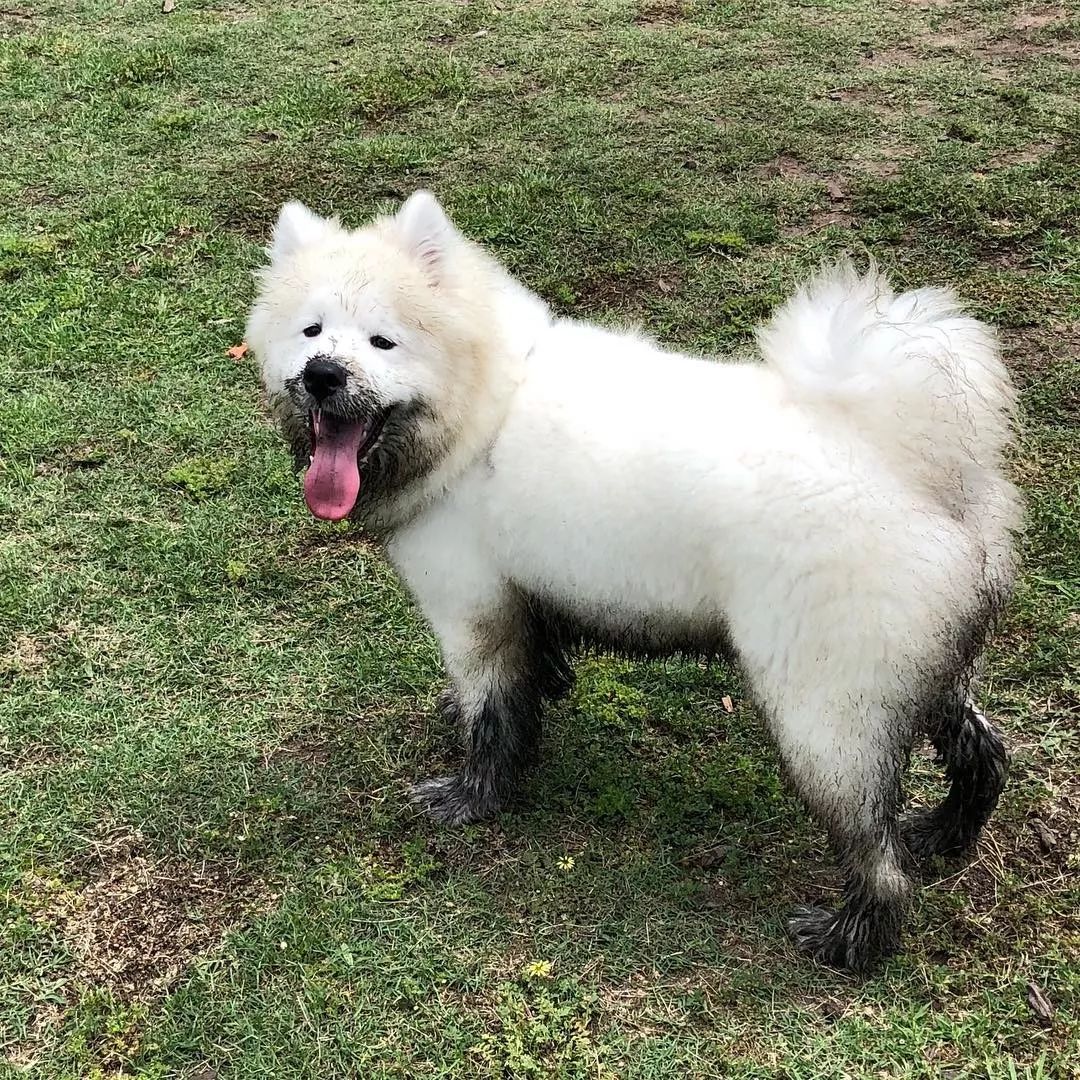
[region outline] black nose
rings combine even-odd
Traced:
[[[333,361],[317,357],[308,362],[303,373],[303,383],[308,392],[320,403],[346,385],[347,373],[341,365]]]

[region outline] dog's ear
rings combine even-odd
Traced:
[[[420,264],[434,284],[438,284],[442,275],[448,250],[458,235],[456,230],[434,195],[424,189],[413,193],[397,213],[395,220],[405,248]]]
[[[272,239],[267,251],[273,261],[287,257],[304,247],[324,239],[341,229],[336,218],[330,219],[320,217],[297,200],[285,204],[282,208],[273,229]]]

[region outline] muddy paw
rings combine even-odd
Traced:
[[[819,962],[836,967],[845,967],[846,943],[837,930],[838,916],[825,908],[801,905],[796,907],[788,923],[788,930],[797,948],[810,955]]]
[[[448,776],[423,781],[413,785],[409,791],[413,802],[438,822],[449,825],[461,825],[486,819],[494,815],[499,809],[498,801],[494,796],[481,794],[474,791],[458,776]]]
[[[459,698],[454,688],[447,688],[440,692],[436,699],[436,709],[441,718],[445,721],[455,725],[459,723],[461,716],[461,711]]]
[[[901,824],[901,835],[904,844],[916,863],[925,863],[936,857],[953,858],[964,855],[970,847],[970,842],[963,830],[955,820],[937,810],[933,810],[911,815]]]
[[[892,928],[877,925],[871,920],[850,917],[850,912],[835,913],[820,907],[798,906],[788,922],[788,929],[796,946],[822,964],[864,975],[874,969],[882,958],[895,950]]]

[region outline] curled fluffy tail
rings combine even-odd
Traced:
[[[896,295],[875,265],[861,278],[848,261],[821,272],[801,290],[758,333],[759,346],[767,362],[781,375],[795,400],[855,432],[873,445],[902,478],[930,495],[947,513],[970,528],[987,546],[989,583],[1006,590],[1011,579],[1010,536],[1019,519],[1018,495],[1003,473],[1003,453],[1011,438],[1016,398],[991,328],[964,314],[955,295],[946,289],[921,289]]]

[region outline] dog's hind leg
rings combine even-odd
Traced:
[[[901,731],[884,716],[865,717],[840,715],[831,720],[820,720],[808,727],[805,716],[780,719],[778,734],[786,767],[811,810],[826,827],[845,879],[843,903],[837,912],[815,907],[798,907],[788,925],[796,945],[823,963],[863,973],[899,947],[901,927],[911,887],[905,868],[905,854],[899,837],[898,812],[901,799],[901,772],[907,757]]]
[[[943,802],[932,809],[913,815],[904,822],[902,833],[905,844],[916,859],[925,860],[935,856],[949,857],[963,854],[971,848],[996,806],[1005,783],[1008,767],[1008,756],[1000,734],[962,691],[948,698],[931,714],[929,729],[930,738],[944,764],[949,790]]]
[[[466,758],[460,773],[417,783],[412,790],[413,799],[435,819],[448,824],[460,824],[488,818],[499,811],[515,791],[522,775],[537,756],[541,730],[541,713],[545,699],[558,696],[568,688],[571,678],[557,634],[537,616],[523,599],[508,592],[498,605],[462,627],[438,628],[444,647],[444,658],[454,689],[440,699],[441,713],[461,726]]]

